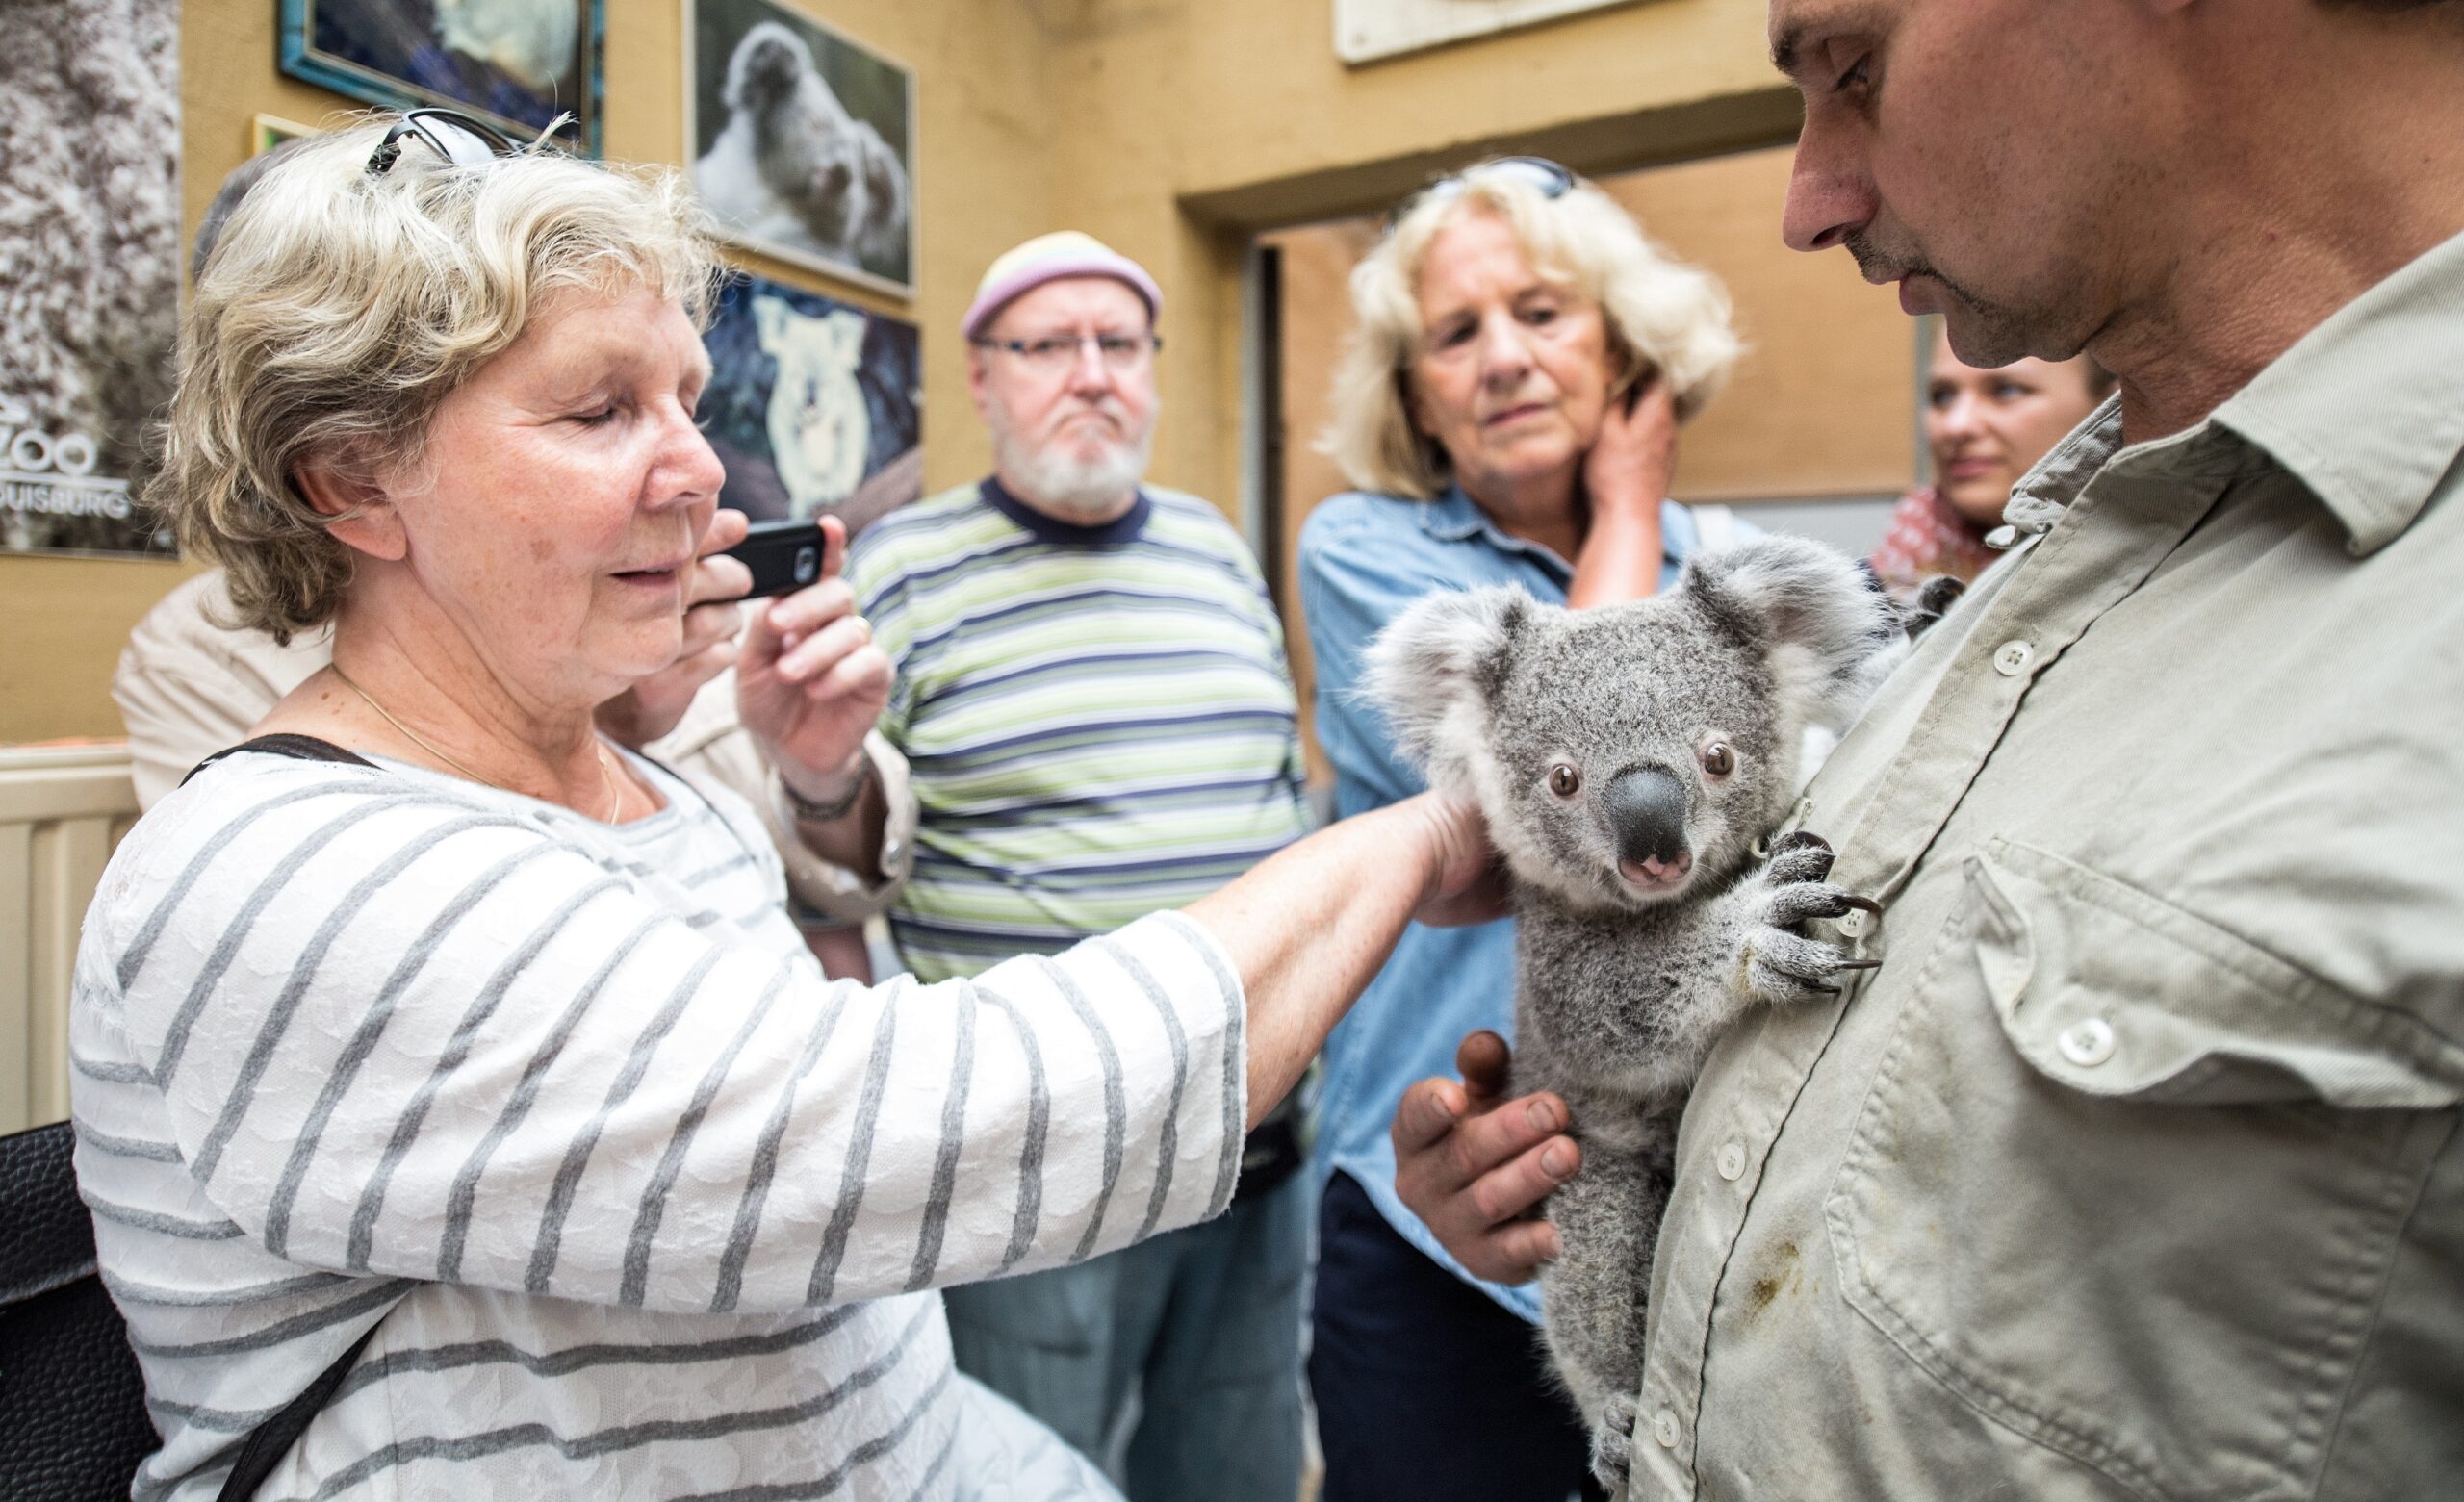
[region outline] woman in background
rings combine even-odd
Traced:
[[[1672,262],[1605,193],[1550,162],[1508,158],[1439,181],[1406,203],[1351,278],[1358,331],[1337,381],[1331,448],[1355,487],[1314,510],[1300,539],[1301,591],[1317,670],[1317,732],[1336,770],[1337,812],[1348,818],[1420,793],[1422,776],[1399,759],[1382,719],[1353,695],[1365,648],[1391,619],[1423,593],[1514,582],[1545,601],[1583,606],[1646,597],[1669,582],[1699,539],[1698,515],[1666,499],[1677,428],[1716,392],[1737,351],[1724,293],[1707,273]],[[1515,972],[1512,924],[1460,929],[1411,929],[1328,1047],[1318,1159],[1324,1172],[1310,1373],[1325,1463],[1324,1502],[1412,1497],[1558,1502],[1590,1484],[1586,1434],[1540,1356],[1537,1293],[1452,1259],[1398,1197],[1389,1122],[1410,1082],[1456,1071],[1456,1042],[1475,1031],[1510,1031]],[[1536,1220],[1514,1230],[1535,1239],[1554,1235]]]
[[[1886,590],[1904,600],[1928,577],[1948,573],[1969,583],[1999,556],[1983,540],[1998,524],[2015,482],[2094,409],[2113,389],[2113,377],[2086,355],[2059,364],[2031,357],[1998,369],[1972,368],[1957,359],[1944,333],[1937,331],[1927,384],[1925,428],[1936,481],[1904,496],[1891,515],[1888,531],[1869,561]]]

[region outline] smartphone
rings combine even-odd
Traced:
[[[811,521],[766,521],[752,522],[745,540],[722,554],[741,561],[751,572],[754,585],[744,598],[774,597],[805,588],[820,579],[826,543],[819,523]]]

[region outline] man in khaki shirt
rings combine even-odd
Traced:
[[[1808,100],[1784,233],[1800,250],[1845,246],[1912,312],[1941,312],[1963,361],[2094,354],[2121,391],[2019,486],[2005,560],[1925,641],[1835,751],[1790,821],[1835,845],[1834,879],[1885,904],[1824,929],[1880,965],[1830,1005],[1755,1014],[1715,1050],[1690,1102],[1650,1291],[1650,1336],[1627,1494],[1639,1498],[2418,1499],[2464,1497],[2464,0],[1771,0],[1774,55]],[[1560,1102],[1497,1100],[1494,1040],[1466,1046],[1467,1082],[1417,1085],[1398,1115],[1399,1188],[1476,1271],[1527,1273],[1554,1233],[1512,1217],[1574,1166]]]

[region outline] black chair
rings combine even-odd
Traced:
[[[71,1167],[72,1129],[64,1123],[0,1137],[0,1496],[17,1502],[125,1502],[137,1465],[161,1443],[144,1408],[141,1378],[121,1320],[98,1275],[91,1220],[78,1194]]]

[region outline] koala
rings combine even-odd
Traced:
[[[1553,1365],[1592,1429],[1593,1469],[1613,1494],[1623,1483],[1642,1370],[1644,1308],[1657,1231],[1672,1184],[1678,1119],[1691,1083],[1717,1037],[1751,1007],[1834,994],[1836,975],[1868,965],[1800,930],[1805,922],[1876,904],[1826,882],[1832,851],[1811,834],[1767,843],[1793,804],[1805,730],[1844,727],[1895,659],[1902,640],[1888,602],[1847,558],[1811,542],[1778,536],[1695,558],[1670,592],[1629,604],[1570,613],[1507,586],[1425,597],[1397,618],[1370,648],[1365,689],[1435,788],[1477,802],[1506,866],[1519,930],[1514,1089],[1556,1091],[1568,1102],[1584,1166],[1548,1204],[1564,1254],[1542,1274],[1545,1337]]]
[[[760,295],[751,299],[759,345],[778,365],[767,412],[767,431],[776,467],[796,517],[813,516],[845,502],[863,479],[871,444],[870,416],[858,377],[867,320],[852,309],[834,309],[817,316],[804,313],[783,298]]]
[[[731,55],[722,98],[731,115],[719,138],[694,166],[695,187],[713,214],[739,230],[809,247],[842,261],[893,256],[903,243],[910,212],[908,176],[896,155],[869,122],[854,118],[820,72],[806,40],[782,22],[764,20],[748,29]]]

